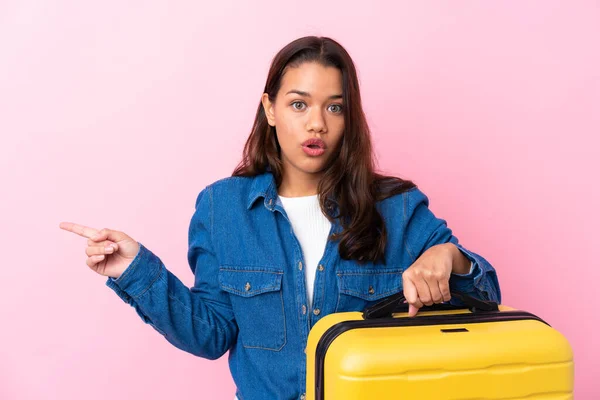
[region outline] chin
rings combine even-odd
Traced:
[[[329,161],[329,159],[306,158],[305,156],[299,159],[295,159],[294,162],[288,162],[289,165],[297,170],[302,172],[306,174],[314,174],[323,173],[327,168]]]
[[[324,164],[321,164],[312,168],[301,168],[302,171],[308,174],[312,174],[323,173],[325,170],[326,169]]]

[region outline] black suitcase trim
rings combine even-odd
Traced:
[[[537,320],[549,326],[549,324],[536,315],[523,311],[492,311],[488,312],[461,314],[420,316],[401,318],[388,318],[345,321],[332,326],[324,333],[317,344],[315,358],[315,400],[324,400],[324,371],[325,355],[332,342],[341,334],[352,329],[364,328],[387,327],[462,324],[492,322],[500,322],[524,320]]]

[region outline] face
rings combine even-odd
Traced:
[[[267,116],[268,123],[276,128],[277,136],[281,149],[281,155],[284,166],[285,175],[290,176],[295,175],[318,174],[322,172],[340,143],[344,129],[344,123],[342,95],[342,73],[335,67],[325,67],[317,63],[303,63],[299,67],[288,68],[282,79],[281,86],[274,103],[270,102],[267,94],[263,94],[262,102]],[[321,143],[305,145],[308,139],[321,139]]]

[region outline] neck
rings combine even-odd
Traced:
[[[284,172],[281,184],[278,189],[278,194],[285,197],[297,197],[314,195],[318,193],[318,184],[322,174],[309,174],[296,171],[297,172],[286,172],[284,169]]]

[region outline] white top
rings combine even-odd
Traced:
[[[316,272],[319,263],[324,254],[328,236],[331,228],[331,223],[322,212],[319,203],[318,194],[299,197],[287,197],[279,196],[280,199],[292,226],[293,231],[299,242],[302,250],[304,262],[305,280],[307,292],[308,309],[311,309],[313,302],[313,290]]]

